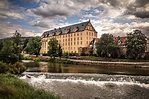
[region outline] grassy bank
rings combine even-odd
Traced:
[[[60,98],[43,90],[41,89],[36,89],[31,86],[28,84],[22,81],[13,75],[11,74],[0,74],[0,99],[60,99]]]

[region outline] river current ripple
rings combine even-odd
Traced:
[[[99,74],[95,74],[69,73],[45,73],[39,72],[41,73],[35,72],[24,72],[20,78],[21,79],[27,82],[32,85],[36,88],[42,88],[48,91],[58,95],[63,99],[148,99],[149,97],[149,76],[139,76],[119,75],[113,75]]]

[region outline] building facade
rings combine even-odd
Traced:
[[[68,26],[56,29],[55,29],[48,31],[44,32],[42,36],[42,46],[40,52],[42,54],[47,53],[48,51],[48,42],[49,42],[51,38],[55,38],[57,39],[59,44],[61,45],[63,52],[74,53],[79,53],[79,49],[82,48],[88,47],[90,44],[90,42],[94,39],[92,38],[97,38],[97,33],[90,21],[86,21],[88,22],[83,22],[81,23]]]

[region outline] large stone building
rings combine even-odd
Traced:
[[[55,29],[48,31],[44,32],[42,36],[42,47],[40,51],[41,54],[47,53],[48,51],[48,42],[49,42],[51,38],[56,38],[61,46],[63,51],[63,52],[74,53],[80,53],[80,48],[86,48],[90,45],[91,41],[95,38],[97,38],[97,33],[90,21],[85,22],[81,23],[68,26],[60,28]]]

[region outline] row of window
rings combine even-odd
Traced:
[[[65,46],[78,45],[82,45],[83,44],[82,41],[78,41],[76,42],[67,42],[65,43],[63,42],[64,43],[58,42],[62,45],[60,46]],[[47,44],[46,46],[46,42],[43,42],[42,44],[42,48],[46,48]],[[86,45],[88,45],[90,41],[86,41]]]
[[[64,46],[77,45],[82,45],[83,44],[82,41],[77,41],[79,42],[70,42],[62,43],[63,47]],[[60,43],[61,45],[61,42],[59,42]]]

